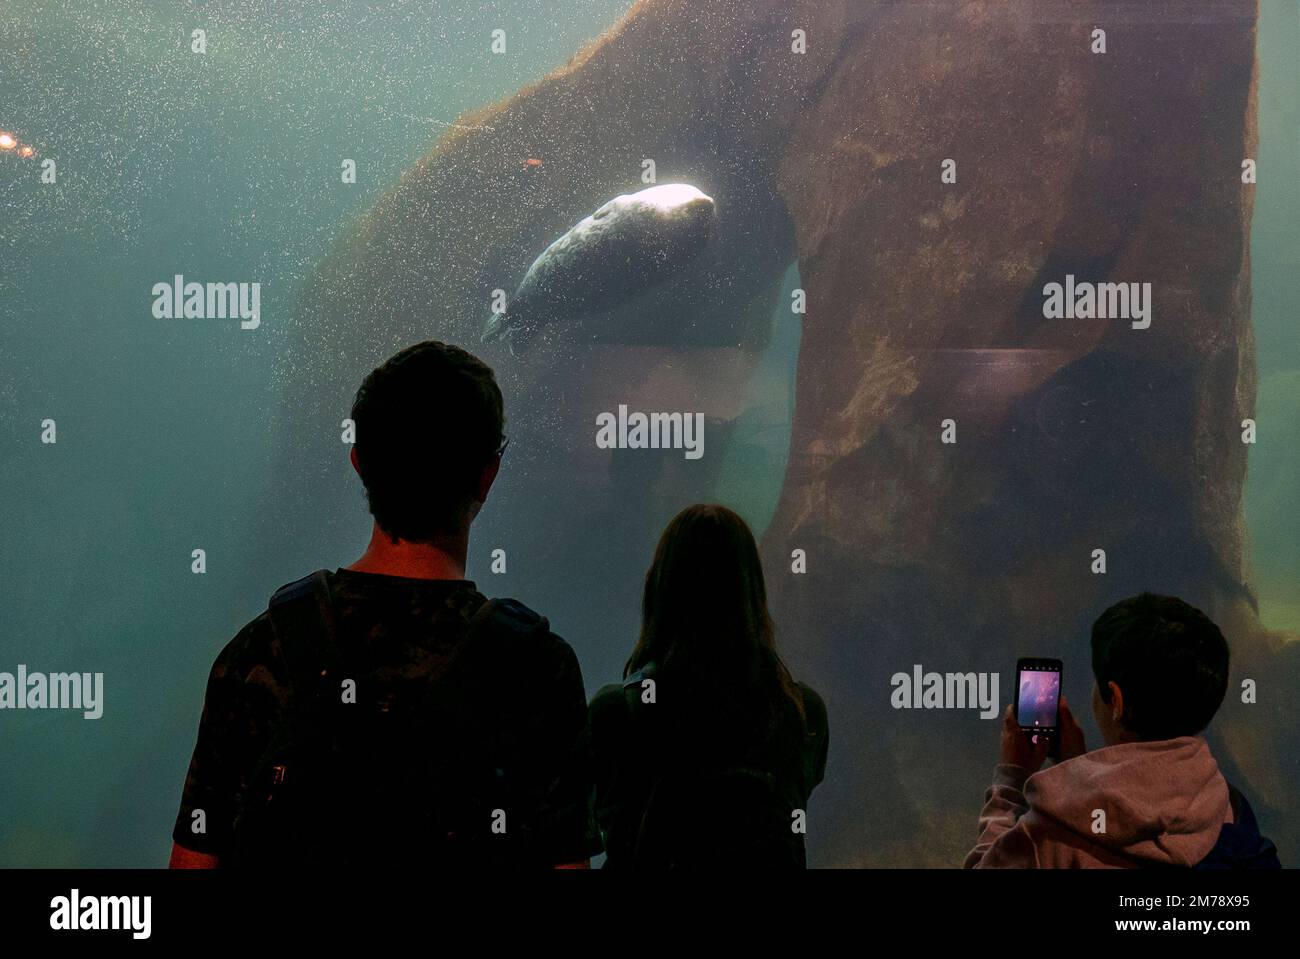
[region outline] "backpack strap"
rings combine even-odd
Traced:
[[[671,851],[662,834],[673,829],[661,823],[666,811],[669,816],[680,799],[681,784],[675,780],[678,770],[669,757],[664,756],[660,730],[653,721],[642,698],[642,682],[654,679],[658,671],[655,663],[649,662],[624,680],[622,690],[630,728],[631,751],[640,757],[650,773],[645,782],[647,789],[630,851],[633,868],[645,870],[663,869],[668,865]]]
[[[489,631],[499,634],[522,636],[528,636],[549,631],[549,622],[546,617],[542,616],[516,600],[508,598],[494,598],[486,601],[475,613],[470,622],[470,635],[482,634]]]
[[[268,615],[279,645],[296,696],[323,686],[323,681],[338,669],[340,659],[335,612],[327,571],[322,568],[278,589],[271,598],[268,607]]]
[[[633,746],[636,752],[656,771],[655,782],[662,774],[658,728],[647,711],[648,705],[642,699],[642,681],[656,679],[657,665],[651,661],[623,681],[623,694]]]
[[[287,743],[296,741],[311,721],[323,714],[333,677],[339,669],[340,659],[335,612],[327,571],[322,568],[282,587],[273,594],[268,605],[268,615],[286,667],[291,691],[291,713],[280,724],[263,754],[261,766]]]
[[[444,675],[458,662],[467,655],[483,649],[489,641],[508,638],[521,639],[549,631],[549,620],[515,600],[506,598],[497,598],[484,601],[469,618],[466,634],[464,639],[447,660],[439,675]]]
[[[264,777],[270,773],[272,785],[278,785],[287,774],[283,766],[272,766],[287,748],[302,740],[303,732],[314,718],[323,713],[327,691],[326,683],[337,669],[338,653],[336,622],[327,571],[321,569],[278,589],[269,600],[267,614],[286,667],[291,696],[287,714],[280,721],[249,772],[248,791],[265,788]],[[255,793],[243,790],[237,798],[233,828],[238,838],[241,822],[255,800]],[[236,860],[242,853],[238,840],[235,849]]]
[[[658,669],[654,663],[647,663],[644,667],[625,679],[623,685],[624,697],[630,711],[635,714],[639,714],[644,703],[641,698],[643,680],[649,679],[653,680]]]

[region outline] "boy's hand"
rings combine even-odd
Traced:
[[[1058,761],[1065,761],[1083,755],[1087,750],[1083,730],[1077,722],[1068,707],[1066,697],[1062,694],[1059,706],[1060,722],[1059,736],[1060,740]]]
[[[1000,762],[1003,764],[1017,766],[1032,774],[1040,769],[1047,758],[1049,746],[1047,737],[1043,735],[1036,735],[1037,743],[1031,742],[1031,735],[1022,730],[1015,718],[1013,706],[1009,704],[1004,713],[1001,735]]]

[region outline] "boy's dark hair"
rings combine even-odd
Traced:
[[[356,431],[355,450],[371,513],[378,524],[392,538],[424,543],[457,530],[464,512],[474,497],[481,472],[501,450],[504,438],[503,398],[491,368],[463,349],[434,341],[425,341],[402,350],[366,377],[357,392],[351,412]]]
[[[1230,650],[1219,628],[1203,612],[1174,597],[1143,593],[1110,606],[1094,623],[1091,634],[1092,668],[1103,700],[1110,702],[1109,681],[1114,681],[1124,693],[1125,712],[1122,720],[1124,727],[1142,740],[1155,741],[1194,735],[1205,729],[1226,696]]]

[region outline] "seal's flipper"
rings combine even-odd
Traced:
[[[530,323],[513,324],[506,330],[506,336],[513,356],[521,356],[539,333],[540,328]]]
[[[505,313],[493,313],[486,324],[481,337],[481,342],[490,342],[495,341],[503,337],[509,329]]]

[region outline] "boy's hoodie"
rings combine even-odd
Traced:
[[[1222,826],[1233,821],[1228,787],[1205,741],[1197,736],[1163,741],[1126,743],[1095,750],[1029,775],[1020,766],[998,765],[980,820],[980,839],[965,861],[966,868],[1066,868],[1195,866],[1215,847]],[[1095,809],[1105,811],[1104,832],[1094,832]]]

